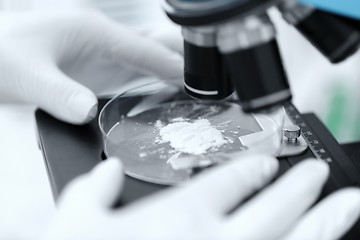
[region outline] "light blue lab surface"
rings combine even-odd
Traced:
[[[350,17],[360,20],[360,0],[298,0],[299,2],[311,5],[317,8],[336,13]]]

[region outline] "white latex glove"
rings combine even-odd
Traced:
[[[228,215],[226,213],[247,197],[268,183],[278,170],[278,161],[272,158],[263,156],[252,156],[208,170],[184,185],[172,188],[138,201],[119,210],[111,210],[110,207],[121,192],[123,182],[122,167],[121,163],[115,159],[110,159],[102,163],[89,173],[78,178],[67,187],[60,199],[58,213],[53,222],[45,239],[49,240],[62,239],[88,239],[180,239],[208,240],[215,239],[248,239],[270,240],[274,239],[291,240],[308,240],[337,239],[353,224],[360,214],[360,189],[351,188],[339,191],[323,200],[310,210],[308,210],[317,198],[329,173],[327,165],[319,160],[309,160],[301,163],[235,211]]]
[[[92,10],[79,12],[55,13],[33,12],[26,12],[8,15],[3,12],[0,16],[0,101],[16,101],[33,103],[60,119],[76,124],[85,123],[93,118],[97,111],[97,100],[95,95],[109,88],[122,86],[135,76],[146,75],[156,76],[165,80],[179,80],[183,74],[183,59],[179,53],[173,50],[173,45],[167,47],[168,40],[164,40],[164,44],[111,21],[102,15]]]

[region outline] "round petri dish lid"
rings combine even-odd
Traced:
[[[194,169],[220,163],[233,158],[240,158],[244,154],[252,152],[274,155],[281,149],[283,114],[282,109],[272,115],[258,114],[246,114],[242,112],[241,108],[236,102],[228,101],[201,101],[190,98],[181,88],[164,82],[155,82],[128,90],[111,99],[100,112],[99,119],[99,125],[103,135],[104,151],[107,157],[115,156],[121,159],[124,165],[125,174],[144,181],[160,184],[176,184],[191,178]]]

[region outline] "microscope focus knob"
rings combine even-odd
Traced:
[[[301,130],[299,126],[295,125],[289,125],[283,129],[283,133],[286,138],[290,141],[296,142],[298,138],[299,138],[301,134]]]

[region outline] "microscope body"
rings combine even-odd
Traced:
[[[182,31],[184,39],[184,56],[185,60],[184,77],[184,86],[186,91],[190,96],[200,99],[208,99],[219,100],[227,98],[235,91],[243,110],[247,112],[253,112],[270,109],[291,99],[291,93],[289,83],[282,62],[276,38],[276,30],[267,14],[267,10],[271,7],[277,7],[287,22],[292,25],[308,39],[330,62],[335,63],[341,62],[357,51],[360,45],[360,25],[358,21],[317,10],[312,7],[300,4],[293,0],[164,0],[165,10],[170,18],[176,23],[182,26]]]

